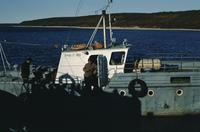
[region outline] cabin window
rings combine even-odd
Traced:
[[[110,62],[109,61],[110,65],[122,65],[124,62],[125,52],[112,52]]]
[[[190,83],[191,82],[191,78],[189,77],[171,77],[170,80],[170,82],[175,84],[180,83]]]

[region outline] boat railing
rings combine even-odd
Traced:
[[[162,56],[158,57],[149,57],[134,59],[136,60],[126,62],[124,70],[126,72],[130,72],[139,70],[142,71],[155,71],[172,72],[181,71],[183,72],[200,71],[200,57],[191,57],[185,56],[177,57],[165,56]]]
[[[0,67],[2,65],[2,68],[4,72],[5,75],[7,71],[8,70],[12,67],[10,67],[10,63],[8,61],[6,56],[2,45],[0,41],[0,57],[2,61],[0,63]],[[1,63],[2,63],[3,64],[1,64]],[[2,70],[1,69],[1,71],[2,71]]]

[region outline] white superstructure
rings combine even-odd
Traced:
[[[91,56],[95,56],[102,55],[106,57],[107,58],[108,66],[108,71],[109,71],[108,75],[110,79],[112,77],[114,73],[118,73],[123,72],[127,56],[128,48],[129,47],[123,46],[125,47],[120,47],[104,49],[90,50],[89,49],[85,50],[67,50],[62,52],[58,68],[56,79],[58,80],[59,78],[60,77],[65,74],[68,74],[74,77],[74,78],[78,78],[83,79],[83,73],[84,75],[83,69],[84,65],[88,62],[88,58]]]

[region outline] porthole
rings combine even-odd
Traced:
[[[125,96],[126,95],[126,91],[122,90],[121,89],[119,93],[121,96]]]
[[[148,90],[148,95],[150,96],[154,96],[154,91],[152,90]]]
[[[176,95],[178,96],[182,96],[183,94],[183,90],[182,89],[178,89],[177,91],[176,89]]]

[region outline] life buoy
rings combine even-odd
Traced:
[[[143,80],[137,79],[132,80],[129,84],[128,87],[129,94],[134,95],[138,97],[143,97],[147,95],[148,89],[147,85],[146,84]],[[136,88],[136,84],[140,84],[141,90],[139,91],[134,88]]]

